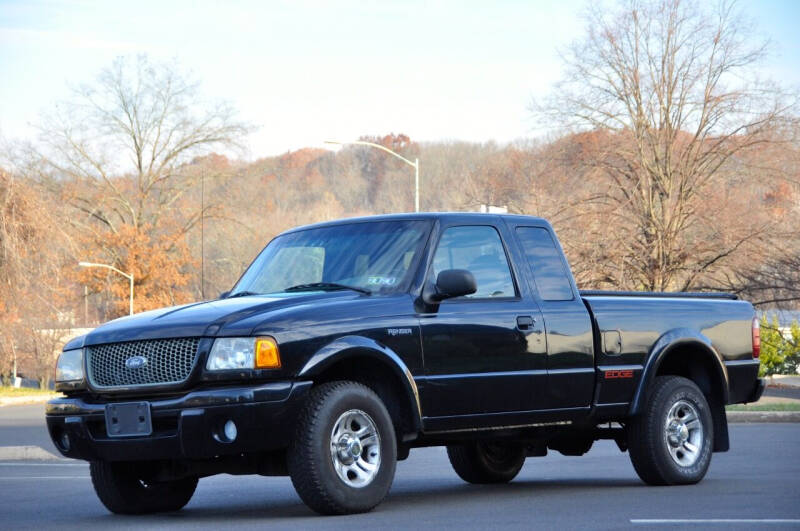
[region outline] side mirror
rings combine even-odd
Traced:
[[[435,288],[435,293],[431,293],[430,300],[437,302],[446,299],[472,294],[476,292],[477,288],[476,280],[471,272],[463,269],[451,269],[440,272],[437,278]]]
[[[223,299],[227,297],[230,293],[230,291],[224,291],[220,293],[218,299]]]

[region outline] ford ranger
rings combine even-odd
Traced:
[[[424,213],[348,219],[295,228],[277,236],[261,251],[230,292],[215,300],[141,313],[109,322],[67,344],[57,362],[55,387],[66,396],[48,402],[45,413],[51,438],[63,456],[90,461],[91,478],[99,499],[111,512],[127,514],[177,510],[189,502],[200,478],[216,474],[288,475],[301,499],[319,514],[366,512],[386,498],[397,464],[416,447],[445,446],[454,471],[468,483],[511,482],[528,456],[544,456],[550,450],[573,456],[585,454],[598,439],[614,440],[621,451],[628,451],[637,475],[648,485],[694,484],[705,476],[713,453],[729,450],[725,404],[757,401],[765,385],[758,379],[759,329],[752,305],[728,294],[579,292],[552,227],[543,219],[516,215]]]

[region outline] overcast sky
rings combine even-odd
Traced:
[[[176,59],[202,82],[204,95],[233,101],[244,119],[260,127],[250,138],[251,159],[320,144],[325,138],[346,141],[365,134],[407,133],[414,141],[452,139],[505,142],[532,135],[535,128],[527,109],[532,96],[544,94],[560,74],[557,50],[581,35],[584,26],[580,16],[584,0],[524,1],[302,1],[223,2],[125,1],[0,0],[0,135],[8,139],[29,137],[40,113],[68,95],[68,85],[88,82],[118,55],[146,53],[155,59]],[[775,53],[764,73],[789,85],[800,85],[800,0],[745,0],[740,6],[757,22],[760,32],[773,41]]]

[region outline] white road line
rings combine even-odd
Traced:
[[[0,459],[7,461],[36,460],[59,461],[63,460],[63,457],[58,456],[38,446],[32,445],[26,445],[24,446],[0,446]]]
[[[651,525],[656,524],[800,524],[800,519],[775,519],[770,519],[630,519],[630,523],[635,524]]]
[[[0,467],[32,467],[36,466],[57,467],[87,467],[90,465],[87,463],[54,463],[50,462],[46,463],[28,463],[24,462],[14,463],[6,463],[0,462]]]
[[[0,482],[4,481],[23,480],[43,480],[66,479],[90,479],[90,476],[19,476],[17,477],[0,477]]]

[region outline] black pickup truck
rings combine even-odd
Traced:
[[[63,456],[89,460],[93,485],[102,503],[115,514],[177,510],[189,502],[199,478],[220,473],[289,475],[301,499],[318,513],[335,514],[369,511],[384,499],[393,481],[396,463],[416,447],[444,445],[456,474],[470,483],[509,482],[529,456],[544,456],[549,449],[573,456],[585,454],[597,439],[610,439],[630,455],[637,474],[649,485],[695,484],[705,476],[713,453],[730,448],[724,405],[756,401],[764,390],[758,374],[759,330],[752,305],[726,294],[579,292],[552,227],[544,219],[511,215],[429,213],[348,219],[292,229],[271,240],[230,292],[215,300],[138,314],[112,321],[66,344],[56,366],[57,389],[67,396],[49,402],[46,411],[49,433]]]

